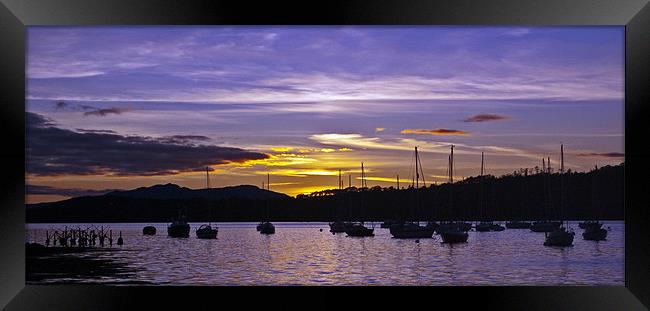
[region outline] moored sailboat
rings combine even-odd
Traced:
[[[354,237],[367,237],[374,236],[374,227],[369,228],[365,226],[362,216],[360,221],[351,223],[347,226],[345,231],[347,236]],[[361,181],[362,185],[360,189],[361,203],[360,205],[362,214],[364,210],[363,201],[363,193],[367,187],[365,180],[365,175],[363,161],[361,164]]]
[[[177,218],[172,220],[172,223],[168,225],[167,229],[168,235],[173,238],[188,238],[190,231],[190,226],[187,222],[184,215],[181,214],[179,209]]]
[[[544,245],[547,246],[562,246],[560,247],[572,246],[575,234],[568,226],[568,221],[565,228],[564,221],[561,220],[561,225],[556,229],[552,231],[545,234],[546,238]],[[564,207],[564,201],[565,197],[564,192],[564,166],[563,145],[561,145],[561,154],[560,183],[560,219],[563,219]]]
[[[551,190],[550,184],[551,178],[551,173],[550,156],[548,162],[544,162],[543,158],[543,166],[545,169],[545,188],[544,195],[545,203],[543,211],[544,213],[543,218],[547,217],[547,213],[552,209]],[[553,221],[547,218],[541,220],[535,221],[531,223],[530,230],[533,232],[542,232],[546,233],[551,232],[556,230],[560,227],[561,223],[560,221]]]
[[[337,211],[337,217],[338,219],[333,222],[329,222],[330,232],[334,234],[337,233],[341,233],[345,232],[348,227],[350,226],[350,222],[340,220],[340,211]],[[341,170],[339,170],[339,191],[343,190],[343,183],[341,177]],[[339,193],[339,196],[343,196],[344,194]]]
[[[525,219],[524,206],[525,205],[524,200],[525,195],[526,191],[524,190],[526,181],[528,176],[528,168],[526,168],[524,172],[524,177],[520,184],[520,190],[519,201],[520,207],[519,212],[519,219],[512,220],[505,223],[505,227],[509,229],[528,229],[531,227],[531,223],[527,221],[519,220],[521,219]]]
[[[603,225],[600,221],[596,220],[592,220],[590,221],[586,221],[581,224],[580,228],[586,229],[585,230],[582,235],[584,240],[601,241],[606,239],[607,235],[607,230],[601,227]],[[598,169],[596,166],[592,176],[592,205],[596,205],[598,201],[596,197],[598,192],[597,191],[597,178]],[[602,213],[602,209],[598,209],[599,213]]]
[[[468,237],[467,228],[467,223],[461,222],[449,221],[451,222],[442,223],[437,230],[441,237],[443,243],[463,243],[467,242]],[[450,206],[449,210],[451,214],[453,207],[453,173],[454,169],[453,162],[454,161],[453,152],[454,145],[451,145],[451,152],[449,158],[449,180]]]
[[[480,188],[479,199],[480,212],[479,218],[485,219],[487,216],[486,205],[485,207],[484,202],[483,195],[484,197],[483,187],[484,171],[485,173],[484,162],[484,154],[482,151],[481,156],[481,168],[479,178],[479,190]],[[478,232],[501,231],[505,230],[505,228],[498,224],[491,221],[482,220],[474,225],[475,230]]]
[[[196,230],[196,234],[197,238],[202,239],[216,239],[218,231],[218,229],[215,225],[213,229],[213,227],[211,223],[207,224],[206,226],[206,224],[202,225]],[[210,168],[206,167],[206,189],[210,189],[209,169]]]
[[[258,224],[257,229],[261,234],[274,234],[275,232],[275,227],[270,221],[269,203],[267,200],[266,213],[266,221],[260,222],[262,223]],[[267,173],[267,181],[266,188],[267,186],[267,191],[270,191],[270,175],[271,174]]]
[[[395,223],[389,228],[391,235],[395,238],[405,239],[408,238],[432,238],[435,229],[428,226],[421,226],[418,222],[413,219],[409,221]],[[417,147],[415,147],[415,172],[414,176],[415,184],[415,210],[418,211],[419,199],[418,195],[419,189],[419,179],[422,177],[423,184],[426,188],[426,182],[422,170]],[[415,212],[411,211],[412,216],[417,213]],[[419,176],[421,172],[423,176]]]

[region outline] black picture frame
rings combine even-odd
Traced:
[[[0,208],[0,306],[10,310],[130,309],[141,304],[149,309],[161,306],[168,308],[181,301],[185,310],[193,305],[218,308],[228,307],[224,300],[239,301],[249,307],[302,305],[294,297],[310,297],[333,307],[344,303],[346,308],[365,307],[384,304],[390,298],[416,300],[428,307],[439,305],[442,298],[455,299],[465,309],[493,304],[500,309],[553,310],[642,310],[650,306],[650,286],[649,199],[647,152],[645,147],[650,101],[650,7],[647,0],[551,0],[547,1],[523,0],[466,0],[442,2],[420,0],[384,1],[317,1],[291,2],[249,1],[59,0],[40,1],[0,0],[0,85],[4,91],[0,93],[0,116],[5,144],[0,152],[4,168],[1,180],[2,204]],[[415,293],[402,289],[399,295],[391,288],[368,289],[329,288],[327,293],[309,288],[287,289],[290,293],[257,290],[241,292],[254,298],[244,299],[230,294],[234,290],[209,287],[156,287],[146,286],[124,287],[90,285],[86,286],[47,286],[25,285],[24,223],[25,105],[25,27],[32,25],[152,25],[184,25],[231,24],[236,25],[262,24],[309,25],[335,24],[482,25],[626,25],[625,108],[625,286],[603,287],[441,287],[421,288]],[[367,298],[349,301],[350,296],[362,294]],[[348,299],[340,298],[344,293]]]

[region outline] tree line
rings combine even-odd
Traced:
[[[215,200],[200,199],[170,200],[142,199],[107,196],[81,197],[27,209],[27,222],[168,222],[181,211],[189,221],[211,221],[215,222],[244,221],[259,221],[268,218],[272,221],[322,221],[345,220],[381,221],[390,219],[437,220],[457,219],[470,220],[507,220],[566,219],[623,219],[624,195],[624,164],[598,168],[588,172],[547,173],[530,169],[524,169],[499,177],[489,175],[472,177],[452,184],[448,183],[430,185],[417,189],[410,187],[399,188],[387,187],[333,189],[296,197],[268,200],[231,199]]]

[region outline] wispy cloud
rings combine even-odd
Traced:
[[[598,153],[596,152],[589,152],[587,153],[581,153],[577,154],[577,156],[584,157],[595,157],[614,158],[621,158],[625,157],[625,153],[615,152]]]
[[[478,114],[476,115],[470,116],[463,120],[465,122],[482,122],[491,121],[506,120],[511,119],[511,117],[506,115],[494,114]]]
[[[117,115],[133,110],[129,108],[110,107],[112,108],[99,109],[88,111],[83,114],[86,116],[105,116],[111,114],[117,114]]]
[[[43,185],[34,185],[28,184],[25,189],[27,195],[56,195],[73,197],[84,196],[92,196],[105,194],[114,191],[119,189],[102,189],[98,190],[94,189],[70,188],[60,188]]]
[[[384,131],[386,129],[382,127],[378,127],[376,128],[375,129],[375,133],[379,133]]]
[[[428,135],[469,135],[469,132],[464,131],[460,130],[440,128],[436,129],[405,129],[400,132],[402,134],[418,134],[423,135],[421,134]]]
[[[361,27],[351,28],[276,28],[238,29],[225,27],[173,29],[120,28],[82,29],[67,28],[30,30],[27,69],[29,98],[53,98],[97,100],[138,100],[257,103],[282,102],[328,102],[337,100],[516,99],[589,100],[622,100],[622,48],[594,49],[590,46],[614,46],[623,39],[614,37],[615,29],[574,29],[572,35],[598,42],[589,44],[557,37],[559,32],[541,28],[447,29],[432,27],[387,29]],[[535,32],[536,40],[522,46],[519,36]],[[488,48],[496,45],[504,47],[497,52]],[[422,37],[441,39],[422,42]],[[557,54],[558,50],[568,50],[573,53]],[[308,46],[321,46],[316,50],[302,48]]]

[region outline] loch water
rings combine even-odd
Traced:
[[[527,229],[510,229],[500,232],[469,232],[468,243],[450,245],[441,243],[440,236],[434,235],[432,239],[404,240],[392,238],[388,229],[381,228],[375,222],[375,236],[362,238],[347,237],[344,233],[331,234],[327,223],[275,223],[276,234],[264,235],[255,230],[256,223],[214,223],[219,227],[218,238],[213,240],[196,239],[195,230],[203,223],[191,223],[191,234],[189,238],[168,238],[165,223],[128,223],[94,224],[112,229],[114,241],[112,248],[121,251],[99,251],[58,256],[90,256],[94,258],[111,259],[137,271],[127,277],[123,276],[92,278],[45,279],[41,283],[56,282],[102,284],[124,284],[143,283],[159,285],[440,285],[624,285],[624,221],[606,221],[603,227],[609,230],[607,240],[598,242],[584,240],[576,221],[569,224],[576,233],[573,247],[543,247],[544,233],[534,233]],[[26,224],[26,241],[44,244],[46,230],[87,227],[91,224]],[[143,236],[142,227],[152,225],[158,229],[155,236]],[[114,244],[120,230],[124,239],[124,246]]]

